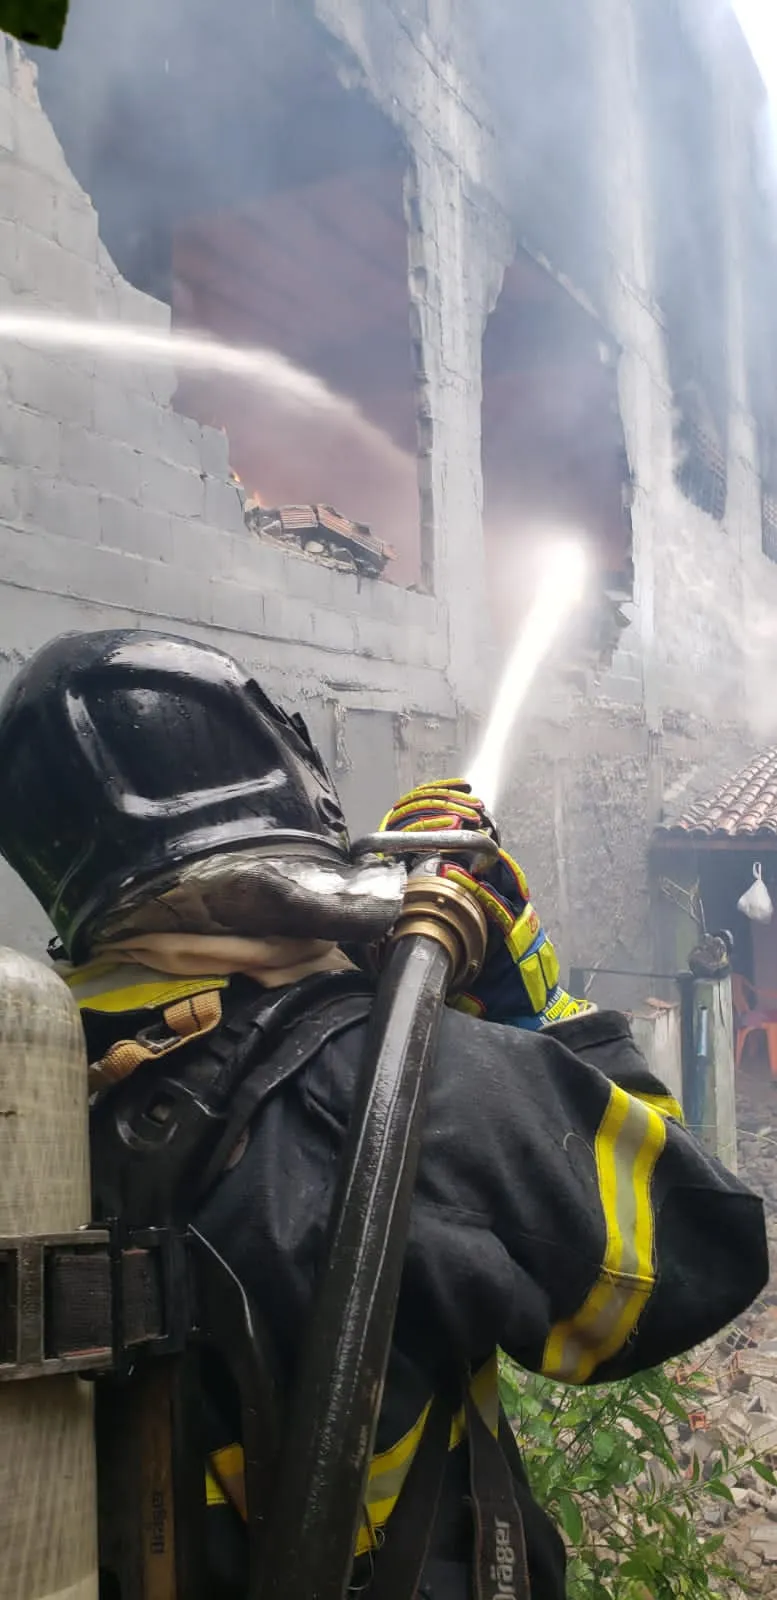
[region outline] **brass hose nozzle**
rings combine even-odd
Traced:
[[[411,874],[408,880],[402,909],[389,937],[390,943],[414,935],[434,939],[445,948],[450,957],[452,971],[449,992],[454,993],[466,988],[477,977],[485,958],[487,938],[487,926],[484,913],[471,894],[449,879],[438,877],[431,871],[421,869]]]

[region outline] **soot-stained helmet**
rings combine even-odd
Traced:
[[[71,959],[82,961],[107,914],[150,883],[194,862],[245,852],[298,858],[343,867],[348,863],[348,834],[336,790],[301,718],[280,711],[242,667],[217,649],[173,635],[137,630],[67,634],[46,645],[20,670],[0,706],[0,851],[44,907]]]

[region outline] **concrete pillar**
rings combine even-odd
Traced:
[[[639,47],[633,0],[592,0],[592,16],[598,39],[599,143],[607,157],[600,163],[606,260],[605,318],[621,347],[618,375],[620,406],[629,463],[633,479],[632,520],[635,587],[628,648],[640,655],[647,729],[653,736],[661,734],[661,698],[656,669],[656,508],[672,458],[671,426],[668,408],[662,406],[657,394],[665,361],[661,332],[653,306],[653,260],[642,97],[640,92]],[[649,766],[655,759],[655,746],[650,745]]]
[[[682,1037],[680,1004],[648,999],[631,1017],[631,1027],[635,1041],[645,1057],[651,1070],[678,1102],[683,1105]]]
[[[737,1166],[733,1011],[730,976],[714,981],[692,979],[690,974],[684,985],[683,1001],[685,1014],[683,1075],[684,1105],[688,1122],[706,1149],[719,1158],[731,1171],[736,1172]]]

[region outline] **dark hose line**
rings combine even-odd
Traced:
[[[343,1600],[348,1585],[391,1342],[421,1141],[426,1068],[432,1062],[451,972],[451,957],[436,939],[418,936],[403,938],[392,948],[381,976],[367,1037],[360,1085],[343,1152],[342,1178],[333,1209],[333,1224],[300,1363],[280,1464],[261,1591],[263,1600]]]

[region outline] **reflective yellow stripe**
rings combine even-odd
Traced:
[[[206,1470],[206,1503],[208,1507],[221,1506],[228,1504],[227,1499],[218,1483],[209,1471]]]
[[[667,1117],[676,1120],[684,1125],[684,1114],[681,1106],[673,1097],[639,1093],[634,1093],[634,1098],[638,1099],[641,1103],[655,1110],[663,1117]]]
[[[422,1437],[431,1405],[430,1400],[411,1428],[389,1449],[373,1457],[369,1471],[365,1516],[357,1538],[355,1554],[360,1555],[377,1545],[376,1532],[385,1526],[395,1506]],[[244,1455],[241,1445],[233,1444],[212,1454],[210,1460],[213,1470],[206,1469],[206,1497],[208,1506],[221,1506],[230,1503],[213,1472],[224,1482],[242,1477],[244,1470]],[[498,1432],[498,1375],[497,1358],[495,1354],[471,1379],[471,1396],[493,1435]],[[456,1449],[466,1434],[465,1414],[463,1406],[450,1425],[449,1450]]]
[[[377,1546],[376,1532],[385,1526],[394,1508],[421,1438],[430,1406],[426,1406],[418,1420],[396,1445],[374,1457],[370,1467],[366,1504],[366,1514],[357,1538],[356,1551],[357,1556]],[[495,1354],[471,1380],[471,1391],[474,1401],[492,1432],[496,1433],[498,1425],[497,1359]],[[467,1432],[463,1407],[452,1422],[448,1449],[454,1450]]]
[[[633,1331],[654,1286],[654,1219],[651,1198],[653,1172],[666,1140],[666,1127],[659,1112],[612,1084],[608,1105],[595,1140],[595,1156],[599,1190],[606,1230],[604,1258],[597,1281],[581,1308],[570,1318],[552,1328],[544,1351],[541,1370],[547,1376],[573,1384],[587,1381],[599,1366],[621,1349]]]
[[[393,811],[390,815],[394,822],[404,822],[407,817],[414,816],[418,819],[408,824],[404,831],[412,832],[421,831],[458,831],[457,824],[469,818],[476,824],[479,815],[475,812],[467,813],[466,818],[457,810],[446,813],[452,820],[447,820],[441,814],[440,802],[420,800]],[[425,816],[416,816],[420,813],[430,813]]]
[[[198,978],[178,979],[162,974],[151,976],[149,969],[129,963],[118,965],[102,959],[71,971],[65,979],[80,1009],[109,1014],[166,1007],[177,1000],[183,1000],[199,994],[228,987],[229,979],[224,976],[203,976]]]

